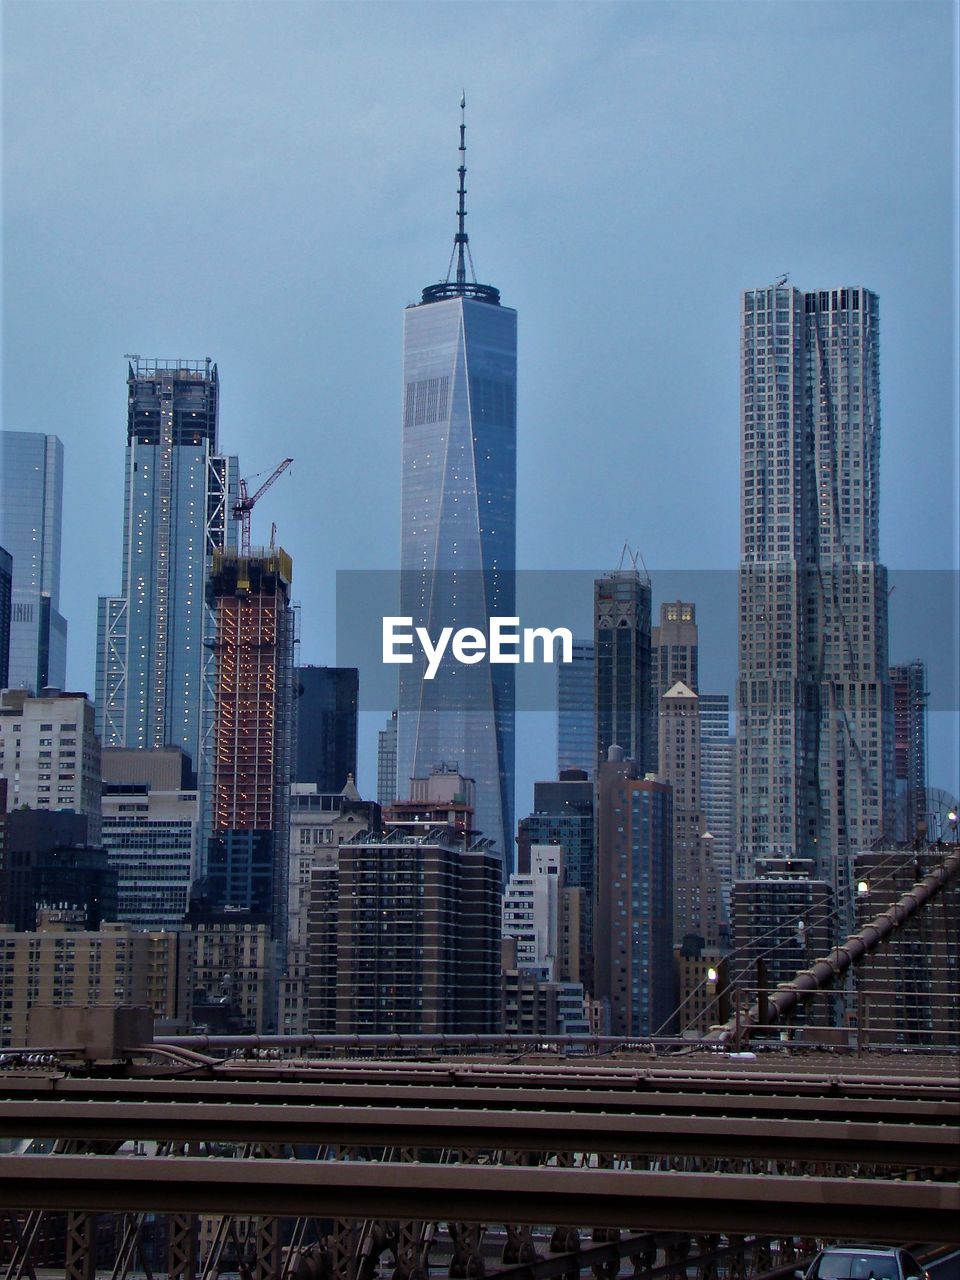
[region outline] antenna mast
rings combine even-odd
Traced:
[[[465,193],[466,157],[465,134],[465,92],[462,90],[460,103],[461,113],[459,154],[458,227],[455,239],[457,258],[456,281],[459,288],[466,284],[465,248],[468,244],[468,236],[465,230]]]

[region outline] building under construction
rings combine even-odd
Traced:
[[[289,827],[289,786],[293,755],[293,664],[294,618],[289,599],[293,562],[284,550],[271,548],[242,553],[216,552],[206,592],[216,619],[212,818],[207,860],[206,898],[209,909],[249,912],[258,922],[267,923],[274,940],[284,940]]]

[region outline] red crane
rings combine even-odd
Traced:
[[[233,518],[240,522],[240,554],[246,556],[250,554],[250,533],[251,511],[257,502],[292,462],[293,458],[286,458],[276,466],[270,475],[253,495],[249,495],[246,482],[242,477],[239,481],[240,496],[233,508]]]

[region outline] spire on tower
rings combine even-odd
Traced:
[[[440,284],[429,286],[422,291],[422,303],[433,302],[456,296],[466,296],[499,305],[499,291],[493,287],[477,283],[469,243],[469,236],[465,229],[466,210],[465,205],[466,188],[465,91],[461,91],[460,104],[461,111],[459,148],[457,229],[445,280]],[[471,281],[467,281],[467,266],[469,262]],[[450,280],[456,259],[454,279]]]

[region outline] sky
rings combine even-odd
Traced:
[[[455,225],[459,96],[468,98],[468,228],[476,271],[519,313],[518,566],[527,569],[609,570],[628,541],[655,570],[735,571],[739,547],[739,294],[786,274],[802,289],[862,284],[881,296],[882,559],[901,574],[891,601],[891,660],[931,660],[931,784],[957,795],[957,186],[957,4],[944,0],[562,3],[110,2],[9,1],[2,6],[3,420],[7,429],[56,433],[66,446],[62,610],[69,622],[68,685],[94,691],[96,597],[119,589],[127,354],[215,359],[221,376],[220,445],[253,477],[290,455],[295,461],[253,513],[254,540],[267,541],[272,520],[294,560],[294,596],[301,604],[301,662],[336,663],[336,571],[394,568],[399,552],[402,309],[446,273]],[[517,813],[530,808],[532,781],[555,772],[554,718],[543,711],[519,722]],[[733,692],[735,636],[701,612],[701,687]],[[377,707],[362,715],[359,783],[374,794]]]

